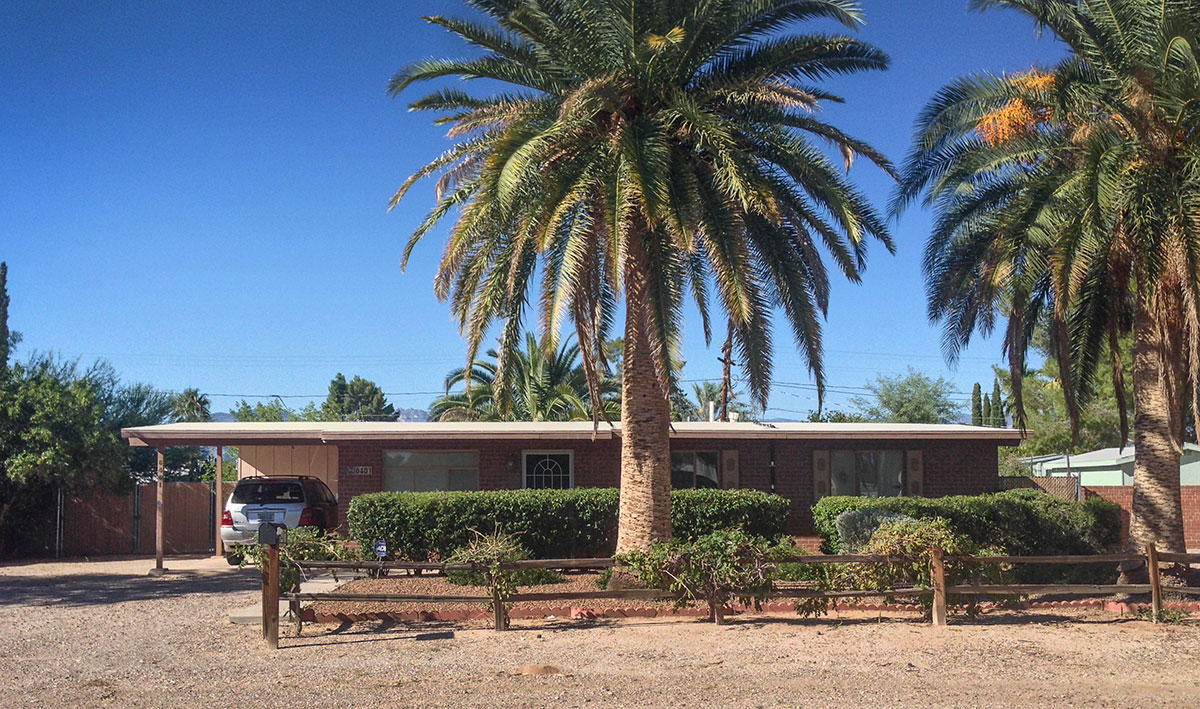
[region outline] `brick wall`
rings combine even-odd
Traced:
[[[1185,542],[1188,549],[1200,549],[1200,485],[1183,485],[1181,489]],[[1120,505],[1122,509],[1122,547],[1127,543],[1130,517],[1132,509],[1133,486],[1083,486],[1084,495],[1088,497],[1098,496]]]
[[[924,495],[978,494],[1000,489],[995,442],[984,441],[816,440],[708,439],[679,439],[672,442],[673,451],[738,451],[740,487],[771,491],[771,456],[775,459],[775,492],[792,500],[790,523],[794,535],[812,535],[813,473],[813,451],[819,449],[882,449],[921,450],[924,458]],[[349,501],[358,494],[381,491],[383,483],[383,450],[474,450],[479,452],[479,489],[512,489],[522,487],[522,450],[571,450],[574,454],[574,479],[576,487],[617,487],[620,479],[620,439],[594,440],[587,439],[567,440],[392,441],[347,442],[338,444],[340,518],[344,527]],[[370,467],[368,475],[348,475],[350,467]]]

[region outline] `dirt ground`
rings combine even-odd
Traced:
[[[839,616],[813,621],[787,616],[741,616],[722,628],[693,619],[604,622],[519,620],[511,632],[496,633],[480,624],[449,625],[373,623],[307,626],[302,637],[282,637],[277,653],[264,648],[257,627],[229,625],[227,611],[255,600],[258,580],[254,571],[231,569],[218,560],[170,560],[168,566],[181,572],[157,579],[143,575],[153,562],[144,559],[0,566],[0,706],[376,706],[751,706],[1200,706],[1200,620],[1161,625],[1100,613],[1003,613],[937,630],[914,619]],[[532,665],[551,665],[562,674],[522,675],[520,669]]]

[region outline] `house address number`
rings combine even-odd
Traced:
[[[372,472],[372,466],[347,466],[347,475],[370,475]]]

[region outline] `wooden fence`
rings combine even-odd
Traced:
[[[57,536],[53,545],[46,545],[58,556],[84,556],[150,554],[155,553],[156,515],[156,485],[143,483],[126,495],[93,490],[62,497],[57,514],[59,521]],[[164,487],[164,547],[167,554],[203,553],[214,549],[214,496],[212,484],[203,482],[167,482]]]
[[[1127,553],[1090,555],[1034,556],[947,556],[939,549],[934,549],[930,561],[930,586],[904,588],[824,590],[801,588],[775,588],[765,598],[843,598],[909,596],[932,596],[932,625],[946,625],[948,595],[968,596],[1049,594],[1070,595],[1151,594],[1152,619],[1157,623],[1162,613],[1162,589],[1159,564],[1200,564],[1200,554],[1160,553],[1150,544],[1145,554]],[[946,585],[945,562],[989,564],[1082,564],[1140,562],[1148,566],[1150,584],[1028,584]],[[476,595],[325,593],[286,593],[297,635],[302,631],[301,603],[317,601],[471,603],[488,604],[493,608],[495,630],[505,630],[509,622],[504,604],[526,601],[566,601],[600,599],[678,600],[681,594],[657,589],[616,589],[610,590],[529,593]],[[302,571],[347,569],[356,570],[405,570],[417,572],[482,571],[482,566],[472,563],[303,561],[296,564]],[[264,600],[263,633],[270,647],[277,647],[278,619],[278,554],[272,568],[264,570],[263,596]],[[612,558],[530,560],[501,563],[500,569],[604,570],[616,565]],[[868,564],[892,562],[910,563],[912,558],[871,555],[805,555],[776,560],[776,564]],[[1168,592],[1200,596],[1200,587],[1169,587]]]

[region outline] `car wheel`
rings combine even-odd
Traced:
[[[240,552],[227,552],[225,556],[227,563],[231,566],[236,566],[241,564],[243,560],[243,554]]]

